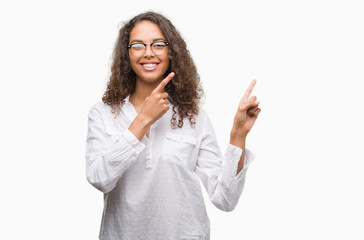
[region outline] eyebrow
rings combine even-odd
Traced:
[[[130,43],[136,43],[134,42],[139,43],[144,43],[144,41],[137,39],[132,40]],[[162,41],[166,41],[166,39],[162,38],[157,38],[152,40],[154,41],[152,42]]]

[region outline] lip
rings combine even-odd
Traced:
[[[144,63],[140,63],[140,66],[146,71],[153,71],[157,69],[159,65],[159,63],[157,62],[142,62]]]

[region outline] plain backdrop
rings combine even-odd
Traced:
[[[364,12],[361,1],[325,1],[321,0],[291,1],[278,0],[274,1],[143,1],[36,1],[1,1],[0,6],[0,117],[1,158],[0,173],[1,195],[0,205],[1,239],[97,239],[103,206],[103,195],[85,180],[85,143],[87,131],[87,114],[92,105],[101,100],[110,72],[111,55],[118,31],[124,21],[146,10],[154,10],[167,16],[181,32],[196,63],[205,91],[203,108],[207,110],[213,123],[222,151],[226,148],[234,115],[239,101],[252,79],[258,80],[254,93],[261,101],[262,113],[248,137],[247,146],[258,156],[248,171],[245,189],[235,210],[230,213],[221,212],[205,198],[206,205],[211,222],[211,240],[270,239],[288,240],[295,239],[364,239],[364,185],[363,122],[364,38],[363,34]]]

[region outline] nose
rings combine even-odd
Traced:
[[[154,56],[154,53],[153,53],[151,45],[147,45],[145,49],[145,52],[144,57],[150,58],[150,57]]]

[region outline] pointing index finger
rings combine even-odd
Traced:
[[[175,75],[174,71],[173,73],[172,71],[166,78],[162,80],[158,86],[154,89],[154,92],[162,92],[164,88],[171,80]]]
[[[245,93],[243,97],[243,99],[248,99],[250,96],[256,83],[256,80],[254,79],[249,86]]]

